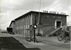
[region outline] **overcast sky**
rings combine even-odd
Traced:
[[[11,21],[16,18],[29,11],[34,10],[39,10],[39,6],[41,11],[43,10],[50,11],[64,12],[68,15],[69,15],[67,19],[68,25],[71,25],[71,0],[41,0],[41,7],[40,4],[40,0],[0,0],[1,4],[0,5],[1,10],[0,8],[0,28],[2,29],[6,29],[6,27],[8,27]]]

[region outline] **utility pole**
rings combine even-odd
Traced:
[[[40,18],[40,14],[41,4],[41,0],[39,0],[39,9],[38,18],[37,27],[39,27]],[[38,30],[38,35],[39,33],[39,28]]]
[[[41,0],[39,0],[39,12],[38,17],[38,21],[37,25],[39,25],[40,18],[40,14],[41,4]]]

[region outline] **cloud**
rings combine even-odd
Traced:
[[[71,4],[71,1],[70,3],[71,0],[56,0],[48,7],[45,7],[44,10],[57,11],[58,11],[58,12],[67,10],[68,8]]]
[[[2,3],[2,8],[4,11],[9,10],[35,10],[39,9],[40,1],[40,0],[3,0],[1,1]],[[50,5],[54,0],[49,0],[51,1],[47,0],[41,0],[41,9],[42,8]]]

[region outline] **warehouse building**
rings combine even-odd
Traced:
[[[56,13],[52,12],[54,13],[50,12],[39,12],[35,11],[31,11],[17,18],[12,21],[9,27],[12,28],[12,29],[15,35],[16,34],[28,36],[30,35],[30,26],[36,26],[35,32],[37,36],[37,34],[40,34],[45,36],[48,35],[53,32],[54,34],[55,29],[56,31],[58,27],[59,28],[65,25],[67,25],[67,19],[66,19],[68,15],[59,13]]]

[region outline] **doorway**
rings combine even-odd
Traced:
[[[60,28],[62,25],[62,21],[58,20],[56,20],[55,23],[55,28]]]

